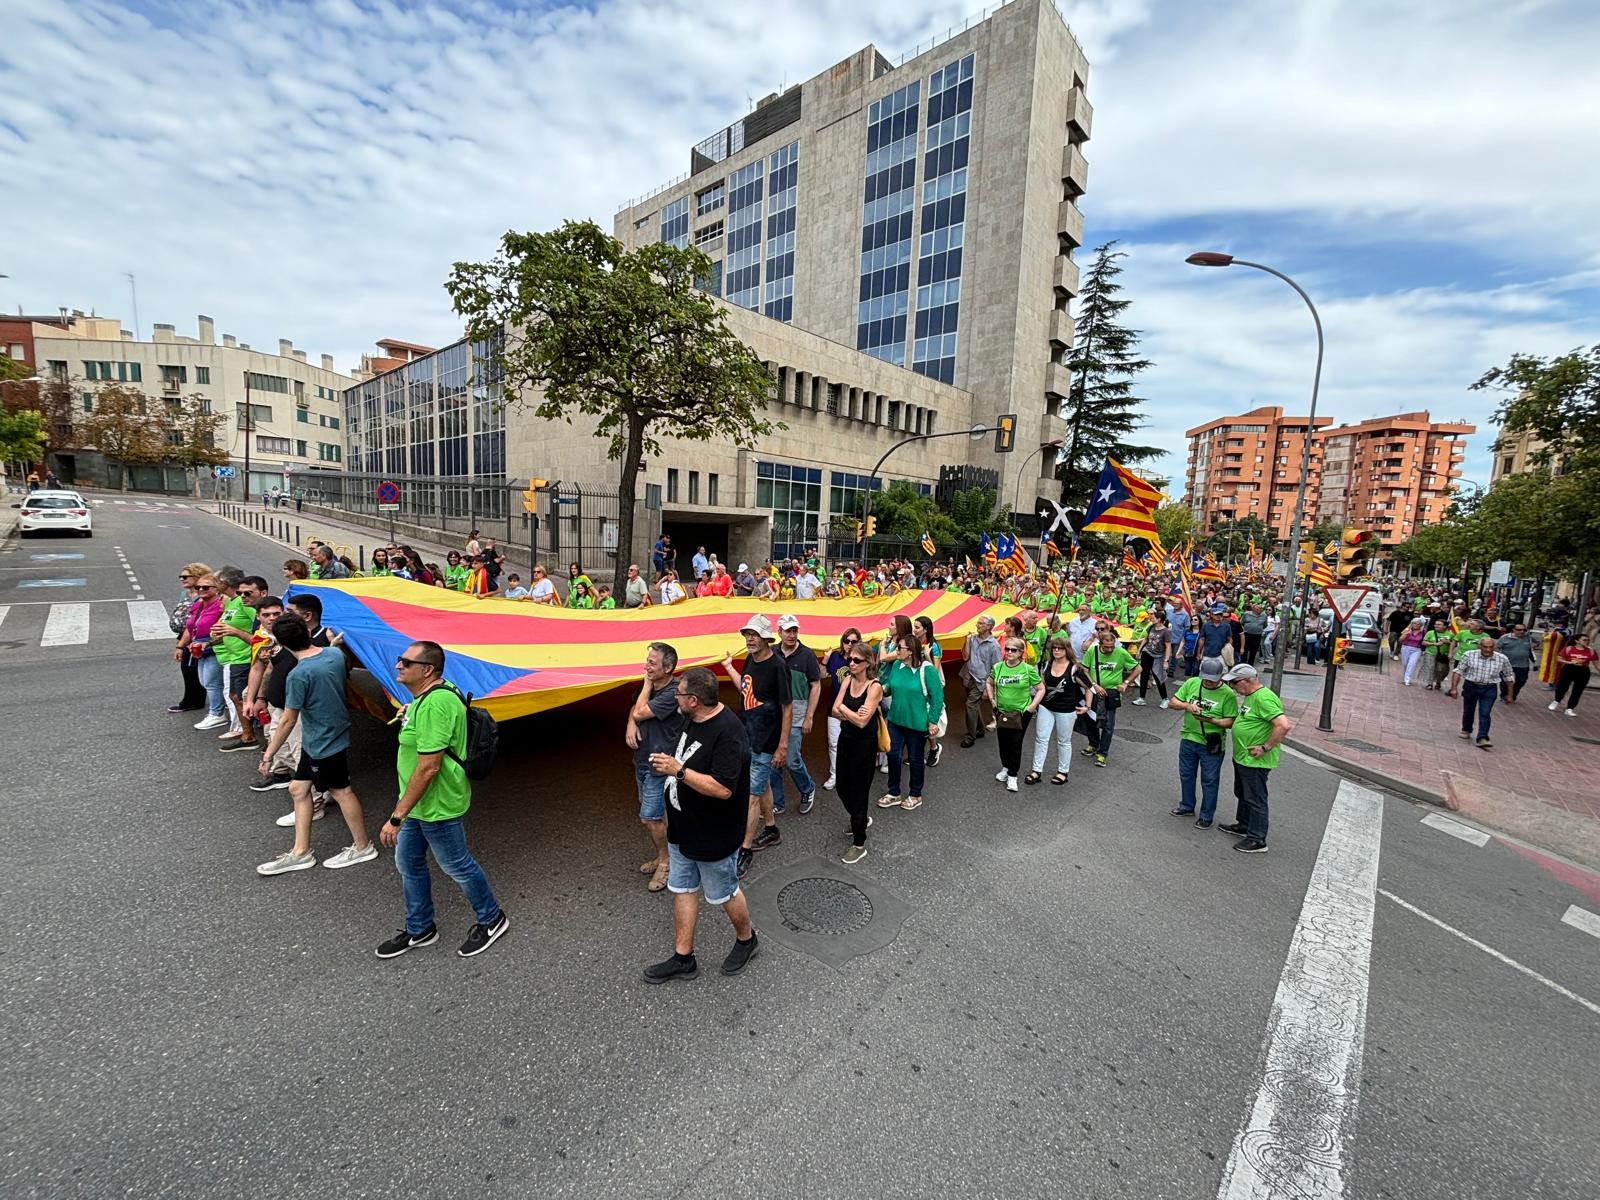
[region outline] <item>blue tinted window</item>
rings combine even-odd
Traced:
[[[875,356],[904,365],[907,333],[907,302],[910,283],[911,234],[915,187],[920,81],[915,81],[869,106],[868,119],[859,282],[857,347]]]

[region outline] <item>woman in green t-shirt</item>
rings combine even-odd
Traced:
[[[471,570],[463,564],[461,554],[454,550],[450,550],[447,555],[446,565],[444,576],[446,587],[456,591],[465,591]]]
[[[1121,704],[1123,694],[1133,682],[1139,663],[1118,641],[1116,629],[1109,624],[1098,631],[1095,641],[1086,648],[1080,662],[1093,683],[1094,732],[1082,753],[1094,756],[1097,767],[1104,767],[1116,724],[1116,713]]]
[[[985,689],[994,709],[1001,767],[995,778],[1005,783],[1008,791],[1017,792],[1023,740],[1043,695],[1043,686],[1037,667],[1024,661],[1025,640],[1012,634],[1005,639],[1001,662],[992,668]]]

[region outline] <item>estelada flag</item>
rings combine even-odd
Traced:
[[[1141,576],[1145,575],[1145,566],[1133,554],[1131,548],[1125,547],[1123,553],[1121,564],[1123,568]]]
[[[936,553],[936,546],[929,532],[923,531],[921,538],[921,545],[925,552],[931,556]]]
[[[1105,462],[1089,501],[1082,526],[1082,530],[1150,537],[1157,533],[1153,515],[1162,498],[1162,493],[1108,457]]]

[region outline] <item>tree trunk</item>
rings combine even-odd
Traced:
[[[613,589],[618,590],[626,577],[626,569],[631,561],[635,503],[637,492],[638,466],[643,454],[643,436],[646,422],[642,416],[630,412],[627,416],[627,431],[618,486],[618,534]]]

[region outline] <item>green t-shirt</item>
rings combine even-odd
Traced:
[[[1482,631],[1474,633],[1468,629],[1464,628],[1455,632],[1453,636],[1457,646],[1457,657],[1471,653],[1479,648],[1479,643],[1485,635]]]
[[[439,753],[448,748],[458,757],[465,757],[467,735],[466,706],[449,686],[441,684],[410,704],[399,735],[397,758],[399,793],[402,797],[417,766],[419,754]],[[408,815],[424,821],[441,821],[458,817],[467,811],[470,803],[470,787],[463,766],[448,754],[441,754],[440,770]]]
[[[236,665],[248,663],[251,657],[250,641],[218,636],[214,633],[211,642],[216,661],[223,664]],[[237,594],[226,601],[217,623],[230,626],[248,634],[253,630],[255,623],[255,612]]]
[[[1250,757],[1247,752],[1250,747],[1266,744],[1274,719],[1284,712],[1280,699],[1268,688],[1263,686],[1248,696],[1237,695],[1237,713],[1233,727],[1233,760],[1237,766],[1271,769],[1278,765],[1281,751],[1279,747],[1272,748],[1258,758]]]
[[[613,596],[607,596],[598,603],[597,610],[614,610],[616,607],[616,602]]]
[[[1033,692],[1041,680],[1037,668],[1029,663],[1007,664],[1003,661],[991,670],[990,677],[995,689],[995,706],[998,711],[1017,712],[1026,709],[1030,703]]]
[[[1033,649],[1034,653],[1033,662],[1044,662],[1047,656],[1046,650],[1049,632],[1045,624],[1040,621],[1031,633],[1025,635],[1025,640]]]
[[[447,587],[453,590],[464,591],[467,585],[470,574],[470,568],[459,565],[446,567],[444,574]]]
[[[1224,684],[1212,689],[1204,688],[1202,680],[1197,676],[1190,676],[1178,689],[1175,699],[1187,703],[1199,702],[1207,716],[1225,719],[1235,717],[1238,711],[1238,698],[1233,689]],[[1181,739],[1201,744],[1205,743],[1207,731],[1224,735],[1226,731],[1209,724],[1203,724],[1192,714],[1185,711],[1182,724]]]
[[[1106,655],[1097,643],[1088,647],[1080,658],[1082,665],[1097,685],[1109,691],[1119,688],[1129,673],[1138,669],[1139,663],[1120,643],[1112,653]]]

